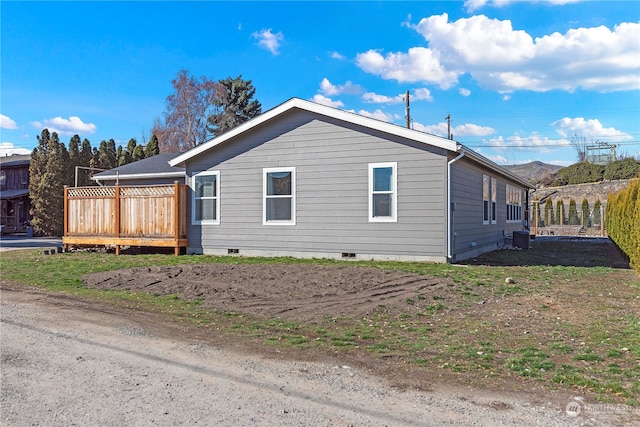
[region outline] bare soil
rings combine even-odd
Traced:
[[[84,283],[89,287],[164,295],[176,295],[185,300],[201,300],[205,308],[241,313],[261,318],[277,317],[300,322],[319,322],[328,317],[340,317],[359,318],[382,308],[391,313],[407,308],[407,299],[423,292],[436,292],[445,288],[449,280],[395,271],[352,266],[253,264],[212,264],[137,268],[112,272],[91,274],[84,277]]]

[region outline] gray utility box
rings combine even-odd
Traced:
[[[530,235],[528,231],[514,231],[513,234],[513,246],[524,249],[529,249],[530,247]]]

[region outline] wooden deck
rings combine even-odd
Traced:
[[[177,182],[171,185],[96,187],[65,187],[64,208],[64,229],[63,244],[66,250],[71,246],[115,246],[116,254],[120,254],[121,246],[173,247],[176,255],[180,254],[180,248],[187,246],[187,186]]]

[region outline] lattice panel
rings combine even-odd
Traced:
[[[175,193],[175,189],[173,185],[168,186],[159,186],[137,187],[120,187],[120,195],[123,197],[156,197],[173,196]]]
[[[73,188],[68,188],[68,197],[79,198],[111,198],[115,197],[115,187],[75,187]]]

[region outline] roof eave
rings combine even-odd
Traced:
[[[151,173],[129,174],[123,174],[113,175],[99,176],[95,175],[91,177],[92,180],[97,181],[109,180],[122,179],[149,179],[167,177],[185,177],[187,173],[183,172],[171,172],[169,173]]]
[[[498,172],[507,177],[513,181],[520,184],[528,189],[535,188],[532,184],[512,172],[490,160],[478,153],[468,148],[463,145],[458,146],[458,151],[464,150],[466,156],[470,158],[476,162],[482,164],[482,165]]]
[[[223,134],[185,152],[169,161],[170,166],[184,166],[186,161],[250,129],[270,120],[287,111],[297,108],[380,131],[451,151],[456,151],[456,143],[451,140],[400,126],[379,120],[363,116],[353,112],[345,111],[297,98],[293,98]]]

